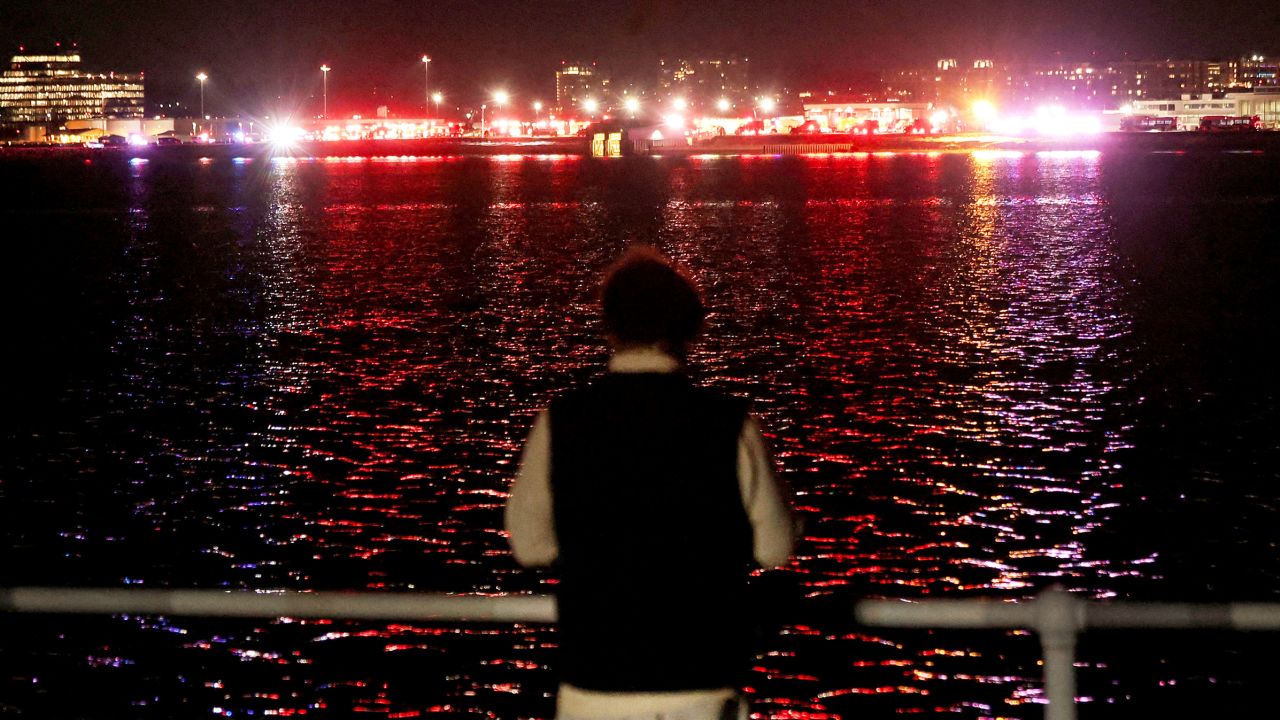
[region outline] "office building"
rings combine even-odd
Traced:
[[[556,72],[556,103],[555,110],[557,114],[575,116],[583,113],[584,104],[589,100],[595,101],[602,109],[610,104],[607,97],[609,86],[609,80],[601,75],[595,62],[580,62],[576,63],[562,62],[561,66]]]
[[[142,74],[104,73],[87,72],[81,68],[81,56],[78,50],[64,50],[60,48],[48,53],[27,52],[21,47],[19,53],[12,56],[8,67],[0,76],[0,124],[60,123],[67,120],[91,118],[141,118],[144,113],[144,83]]]
[[[732,55],[725,57],[689,59],[660,60],[657,91],[659,96],[665,99],[681,98],[698,109],[708,111],[717,106],[721,100],[728,100],[731,105],[738,108],[752,108],[755,102],[750,84],[748,58]]]

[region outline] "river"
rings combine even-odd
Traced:
[[[762,633],[749,685],[757,710],[773,718],[857,718],[919,713],[964,717],[1040,717],[1038,642],[1025,632],[925,632],[859,628],[843,612],[856,597],[1027,597],[1056,582],[1093,599],[1280,602],[1280,440],[1274,352],[1280,157],[1276,153],[1010,152],[973,153],[596,159],[566,156],[147,159],[111,155],[0,158],[10,356],[4,470],[0,485],[7,585],[418,590],[485,593],[546,591],[549,576],[516,568],[501,531],[501,507],[532,415],[559,390],[596,375],[606,359],[593,297],[603,268],[631,243],[651,243],[685,265],[703,288],[710,311],[706,336],[691,355],[694,378],[751,399],[806,525],[792,565],[762,581],[785,607]],[[555,631],[539,626],[4,616],[0,710],[49,717],[343,716],[359,710],[395,717],[550,717]],[[1078,665],[1084,717],[1178,711],[1198,702],[1226,710],[1268,700],[1273,654],[1266,635],[1089,632]]]

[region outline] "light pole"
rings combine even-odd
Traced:
[[[323,117],[327,118],[327,76],[331,69],[327,64],[322,64],[320,68],[322,72],[323,82],[323,95],[324,99],[323,112]]]
[[[485,118],[486,104],[482,103],[481,108],[481,123],[482,137],[487,136],[487,133],[485,123]]]
[[[496,107],[500,109],[509,101],[509,94],[504,90],[498,90],[493,93],[493,98],[492,100]]]
[[[424,92],[425,104],[428,111],[430,107],[431,95],[429,88],[429,65],[431,58],[425,54],[420,58],[424,65]]]
[[[196,79],[200,82],[200,116],[203,121],[205,116],[204,99],[204,92],[205,82],[208,78],[207,74],[202,71],[196,75]]]

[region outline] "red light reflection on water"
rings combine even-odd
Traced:
[[[855,154],[794,157],[699,157],[614,163],[562,157],[279,157],[220,176],[218,163],[201,170],[198,206],[168,232],[190,238],[191,253],[142,248],[183,270],[180,283],[154,278],[164,263],[142,262],[133,316],[121,320],[118,411],[142,418],[145,447],[130,467],[174,469],[160,480],[186,489],[136,503],[135,515],[159,527],[183,515],[212,537],[199,553],[213,581],[229,586],[486,592],[547,591],[550,577],[517,571],[507,554],[500,511],[529,418],[554,392],[594,373],[604,358],[594,315],[594,287],[601,269],[631,242],[652,242],[690,267],[708,293],[709,335],[691,354],[698,374],[717,386],[752,397],[805,518],[805,538],[784,574],[812,604],[857,596],[1018,595],[1051,577],[1102,594],[1143,559],[1092,556],[1089,538],[1107,520],[1119,452],[1128,446],[1123,340],[1130,331],[1096,156]],[[189,652],[270,667],[373,665],[380,656],[455,666],[447,703],[404,703],[407,689],[370,683],[348,666],[339,682],[297,681],[299,694],[318,704],[274,702],[281,714],[345,700],[355,711],[386,713],[549,712],[551,631],[538,627],[430,627],[306,621],[255,627],[233,643],[193,636]],[[972,698],[1011,706],[1024,702],[1037,669],[1018,659],[1022,638],[981,645],[860,632],[830,618],[788,623],[762,647],[752,682],[761,716],[822,718],[958,710]],[[191,407],[191,437],[144,417],[152,407]],[[226,706],[259,707],[251,691],[227,673]],[[142,196],[134,223],[165,223]],[[162,314],[176,295],[186,302],[176,320]],[[156,174],[154,165],[136,179],[141,193]]]

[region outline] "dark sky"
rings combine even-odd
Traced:
[[[457,101],[475,101],[489,89],[505,87],[521,102],[553,96],[553,72],[561,59],[597,59],[617,77],[651,73],[657,56],[736,53],[750,57],[753,76],[762,86],[817,88],[840,84],[860,72],[906,65],[929,65],[941,56],[992,56],[998,59],[1113,58],[1197,57],[1280,52],[1280,0],[1217,0],[1213,2],[983,0],[871,2],[795,0],[754,1],[599,0],[592,2],[353,0],[204,0],[0,0],[0,43],[7,49],[75,39],[91,69],[147,72],[149,101],[194,100],[198,92],[193,76],[201,68],[210,73],[206,99],[214,112],[260,111],[279,98],[320,94],[320,62],[330,63],[330,103],[369,112],[376,97],[395,105],[420,98],[423,84],[422,52],[432,55],[431,83]]]

